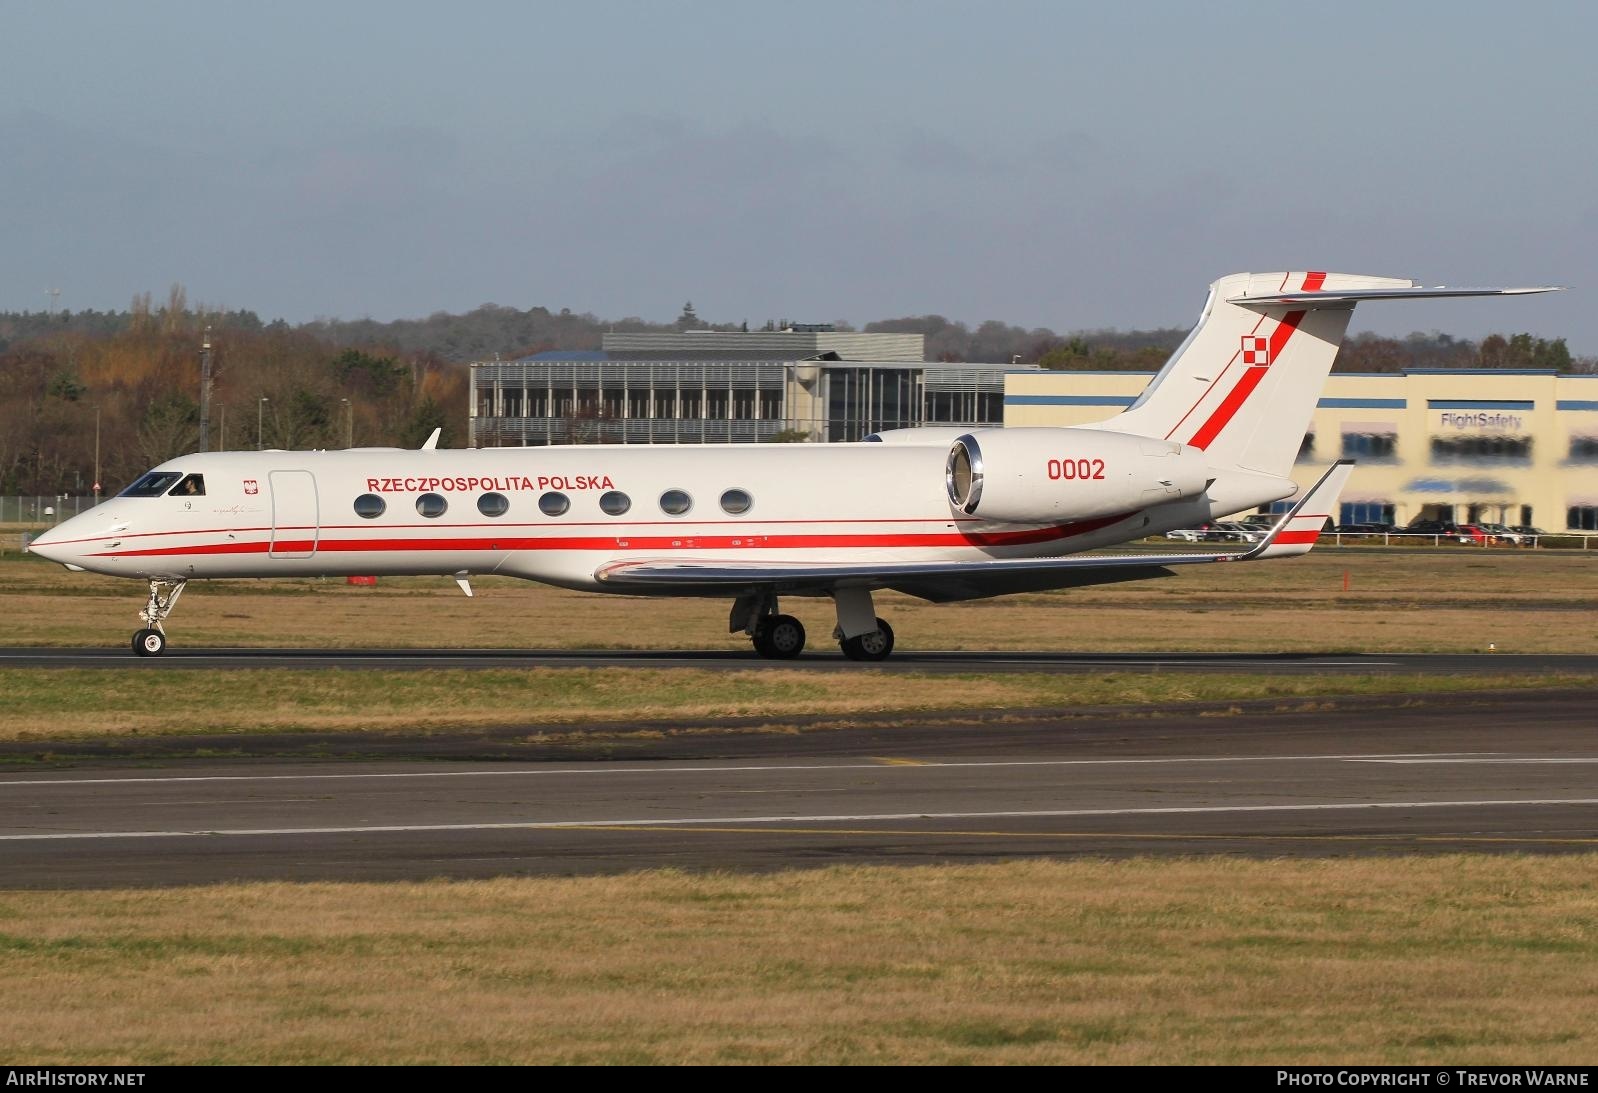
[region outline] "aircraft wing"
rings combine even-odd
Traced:
[[[971,561],[832,563],[761,561],[682,561],[666,558],[624,560],[607,563],[596,570],[596,578],[606,584],[660,593],[700,594],[758,588],[781,593],[827,593],[838,587],[889,588],[939,603],[1011,593],[1124,582],[1172,575],[1170,567],[1191,564],[1246,561],[1308,553],[1335,507],[1354,463],[1342,460],[1333,466],[1254,548],[1244,552],[1195,554],[1149,553],[1121,555],[1073,555],[1068,557]]]

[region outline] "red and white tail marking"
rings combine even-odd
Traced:
[[[1353,461],[1339,461],[1285,514],[1264,540],[1241,558],[1248,560],[1306,554],[1317,542],[1327,521],[1337,510],[1341,495],[1354,466]]]

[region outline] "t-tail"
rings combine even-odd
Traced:
[[[1548,288],[1426,288],[1404,279],[1310,271],[1228,275],[1214,282],[1196,326],[1141,395],[1124,413],[1092,427],[1171,441],[1203,451],[1213,479],[1209,494],[1222,510],[1231,511],[1292,494],[1291,471],[1354,308],[1361,301],[1525,294],[1552,290]]]

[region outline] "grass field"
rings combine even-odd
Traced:
[[[1306,557],[1244,566],[1190,566],[1171,578],[1103,588],[1013,596],[964,604],[936,605],[894,594],[878,596],[878,611],[893,624],[900,648],[1107,651],[1435,651],[1598,652],[1598,553],[1461,548],[1418,552],[1316,551]],[[167,626],[175,646],[748,649],[746,637],[726,633],[727,601],[663,600],[576,593],[503,578],[476,578],[477,598],[467,600],[447,578],[384,578],[375,589],[315,580],[197,582],[186,594]],[[146,593],[140,583],[71,572],[35,558],[12,554],[0,559],[0,600],[14,621],[6,642],[33,645],[125,647]],[[816,647],[828,645],[834,618],[828,600],[789,598],[782,605],[803,620]]]
[[[1208,858],[824,870],[748,876],[651,873],[595,878],[375,885],[259,884],[164,890],[0,893],[1,1063],[1480,1063],[1589,1064],[1598,1053],[1598,853],[1558,857],[1466,856],[1267,862]],[[1585,677],[935,676],[797,672],[751,660],[747,673],[635,669],[152,673],[84,670],[0,672],[0,739],[30,741],[132,734],[321,730],[430,731],[580,721],[705,717],[802,714],[961,707],[1089,706],[1264,698],[1328,708],[1346,693],[1594,685]],[[1196,567],[1171,580],[936,607],[894,595],[878,599],[903,648],[1288,651],[1598,652],[1598,556],[1461,550],[1415,554],[1320,553],[1276,564]],[[445,579],[386,579],[374,590],[316,581],[196,584],[171,620],[175,646],[747,648],[745,638],[725,634],[726,603],[596,597],[492,578],[468,601]],[[16,620],[7,643],[126,647],[142,588],[9,555],[0,559],[0,600]],[[825,601],[785,601],[822,643],[833,622]]]
[[[1175,703],[1279,699],[1288,709],[1312,701],[1317,709],[1331,709],[1336,696],[1394,694],[1415,702],[1426,693],[1594,686],[1598,679],[1580,674],[1385,675],[1073,674],[932,675],[882,672],[812,673],[755,666],[740,672],[638,668],[385,671],[249,670],[208,673],[196,691],[200,676],[97,669],[0,670],[0,741],[44,741],[137,735],[331,731],[344,732],[446,732],[494,727],[624,722],[647,734],[654,722],[755,716],[771,720],[771,731],[785,731],[785,718],[814,713],[841,715],[918,710],[1124,707],[1127,716],[1148,716],[1147,708]]]
[[[1036,862],[916,869],[853,868],[754,876],[651,874],[598,878],[380,885],[262,884],[156,891],[0,893],[0,953],[7,990],[0,1063],[1227,1063],[1590,1064],[1598,1054],[1593,967],[1598,956],[1598,855],[1551,858],[1460,856],[1397,860]]]

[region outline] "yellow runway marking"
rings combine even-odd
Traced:
[[[871,757],[874,762],[884,765],[891,766],[922,766],[929,765],[924,761],[916,760],[907,758],[887,757]]]

